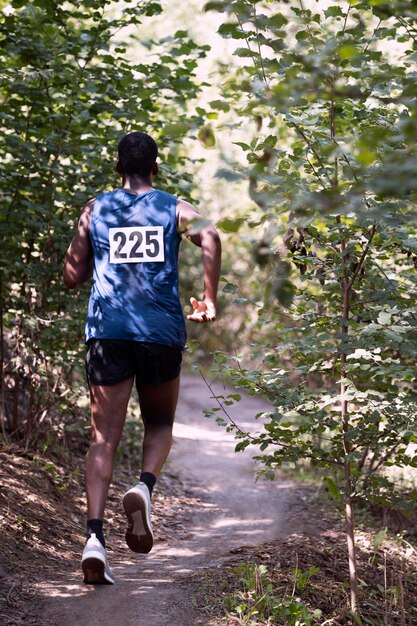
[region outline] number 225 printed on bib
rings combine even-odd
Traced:
[[[114,264],[127,263],[162,262],[165,260],[164,253],[164,239],[163,226],[146,226],[142,227],[131,227],[109,228],[110,262]]]

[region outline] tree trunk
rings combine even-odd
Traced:
[[[343,322],[342,327],[343,339],[341,359],[341,385],[340,390],[342,398],[341,407],[341,415],[343,432],[344,462],[345,492],[345,510],[346,530],[348,554],[351,607],[352,612],[356,613],[358,604],[357,597],[357,591],[358,587],[357,578],[355,536],[354,514],[352,500],[352,493],[353,491],[351,473],[351,463],[349,456],[351,449],[350,442],[348,438],[348,434],[350,429],[348,403],[344,396],[346,392],[345,374],[346,352],[349,331],[348,322],[350,308],[351,286],[345,282],[343,292]]]
[[[0,375],[0,382],[1,386],[0,391],[1,394],[0,399],[0,415],[1,429],[3,436],[4,440],[8,443],[8,439],[6,431],[5,422],[5,361],[4,338],[3,304],[3,292],[1,278],[0,279],[0,368],[1,366]]]
[[[19,407],[20,381],[18,372],[16,372],[14,376],[13,402],[12,421],[12,433],[17,433],[19,425]]]

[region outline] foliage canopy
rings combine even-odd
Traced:
[[[417,5],[413,3],[351,0],[321,9],[305,2],[210,1],[205,8],[225,14],[219,33],[236,41],[235,53],[242,65],[227,81],[224,91],[241,124],[254,126],[253,138],[239,143],[249,164],[239,175],[248,179],[251,198],[257,206],[256,216],[251,214],[251,224],[262,232],[254,257],[264,271],[265,289],[258,313],[258,325],[269,328],[270,342],[256,342],[253,355],[261,367],[245,369],[239,356],[216,355],[222,369],[227,369],[233,382],[247,390],[265,395],[273,402],[271,411],[260,416],[264,423],[263,432],[255,436],[237,429],[239,450],[256,443],[267,472],[283,462],[297,462],[306,458],[327,469],[327,485],[332,496],[344,499],[346,508],[353,611],[357,605],[352,501],[357,497],[371,497],[384,504],[396,498],[395,482],[386,471],[388,467],[417,467],[415,448],[417,434],[415,369],[414,358],[417,346],[416,269],[417,264],[416,215],[417,122],[416,87]],[[417,497],[415,490],[408,494],[408,505],[415,508]],[[231,399],[217,398],[224,412]],[[241,225],[234,223],[222,225],[231,232]],[[227,284],[228,292],[238,291],[242,286]],[[231,180],[236,171],[222,173]]]
[[[148,0],[126,4],[123,10],[108,0],[60,3],[53,0],[14,1],[4,8],[0,21],[1,98],[0,139],[3,166],[0,178],[0,207],[1,241],[0,249],[1,299],[2,425],[30,443],[38,437],[40,424],[56,429],[62,437],[71,416],[60,419],[60,412],[70,411],[77,394],[75,365],[78,361],[86,293],[83,289],[77,297],[68,293],[61,280],[63,257],[73,233],[80,209],[89,199],[110,186],[118,186],[114,169],[117,144],[124,132],[143,127],[159,141],[163,161],[160,176],[166,189],[187,198],[190,192],[190,175],[182,171],[187,160],[181,147],[184,136],[202,126],[202,115],[187,113],[187,102],[198,94],[200,87],[195,74],[199,60],[205,56],[208,47],[199,47],[181,30],[161,41],[137,40],[136,31],[144,16],[158,15],[162,10],[160,2]],[[125,54],[131,45],[137,46],[138,58],[134,63]]]

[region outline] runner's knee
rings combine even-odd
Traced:
[[[146,432],[147,431],[165,429],[169,429],[172,431],[174,420],[173,415],[166,415],[162,414],[156,415],[143,415],[142,413],[142,418]]]

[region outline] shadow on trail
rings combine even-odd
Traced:
[[[294,529],[293,524],[288,522],[287,514],[295,497],[300,498],[295,487],[290,481],[256,481],[256,468],[250,450],[236,454],[234,437],[214,422],[203,416],[203,410],[214,406],[210,391],[202,379],[191,375],[183,375],[174,433],[174,443],[169,460],[185,487],[197,500],[174,541],[156,543],[150,555],[135,555],[118,543],[113,552],[109,544],[109,560],[117,581],[114,586],[88,587],[82,584],[78,563],[64,583],[49,581],[39,586],[39,590],[47,599],[45,623],[60,626],[77,626],[82,623],[91,626],[194,626],[198,624],[208,625],[207,616],[203,619],[193,605],[193,599],[187,596],[186,584],[192,575],[219,564],[242,546],[253,546],[269,540],[287,537]],[[245,428],[260,428],[254,417],[258,413],[269,409],[269,405],[257,398],[245,398],[231,409],[236,413],[236,420]]]

